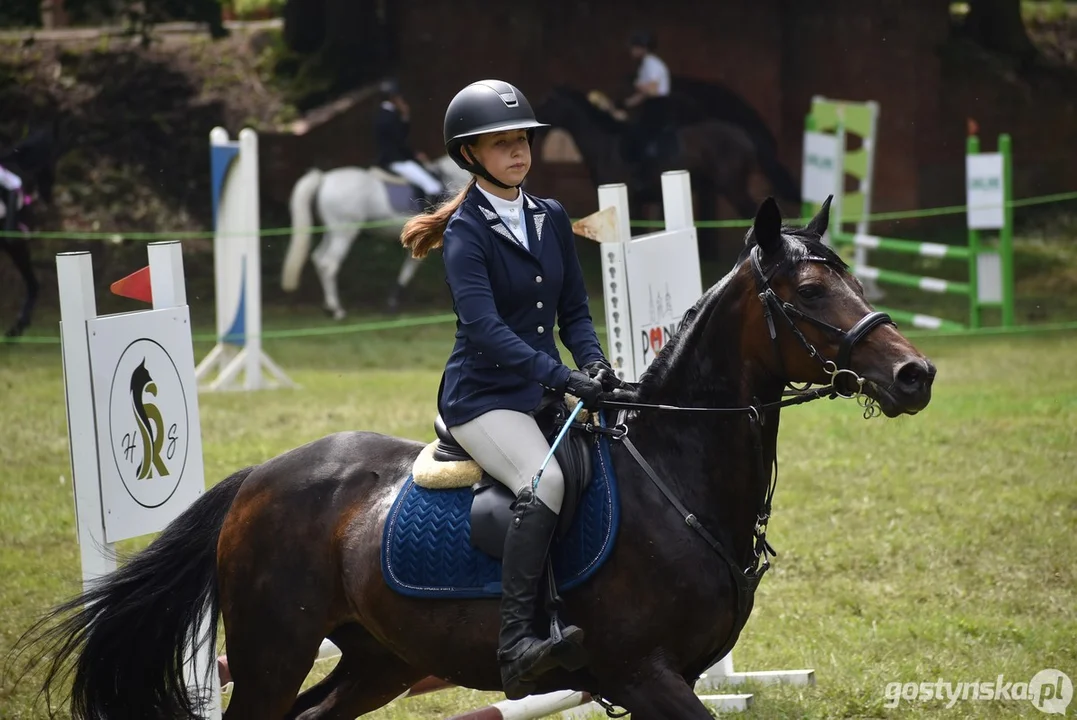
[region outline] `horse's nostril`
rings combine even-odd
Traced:
[[[896,380],[902,386],[909,389],[919,389],[930,383],[934,376],[934,367],[921,360],[914,360],[904,364],[897,372]]]

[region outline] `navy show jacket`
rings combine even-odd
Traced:
[[[524,216],[530,250],[519,243],[477,187],[472,186],[447,225],[443,240],[444,263],[457,320],[455,345],[447,361],[439,389],[438,410],[447,427],[458,426],[494,408],[530,412],[538,407],[545,388],[563,391],[570,369],[561,362],[552,331],[557,320],[560,338],[578,366],[605,359],[594,328],[569,218],[561,203],[524,194]]]
[[[414,160],[415,156],[408,142],[408,137],[410,130],[410,122],[403,119],[395,107],[391,109],[381,106],[378,111],[374,121],[378,155],[377,164],[381,167],[388,169],[392,163],[410,160]]]

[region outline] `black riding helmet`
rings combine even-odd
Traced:
[[[533,142],[535,128],[549,126],[537,121],[531,105],[521,91],[510,83],[492,79],[474,82],[457,93],[448,106],[444,122],[444,136],[446,151],[459,167],[483,177],[497,186],[506,189],[514,186],[507,185],[494,178],[480,163],[470,161],[461,150],[470,138],[487,133],[521,129],[526,129],[529,143]]]
[[[629,44],[630,47],[639,47],[652,52],[656,49],[656,39],[653,34],[647,31],[638,31],[631,36]]]

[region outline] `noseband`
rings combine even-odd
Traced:
[[[786,375],[782,353],[778,347],[777,332],[774,321],[774,315],[784,318],[794,335],[812,358],[818,359],[831,379],[831,383],[835,391],[845,397],[857,397],[861,395],[864,380],[850,368],[851,354],[856,344],[863,339],[875,328],[884,324],[895,324],[887,313],[874,311],[867,314],[846,331],[802,312],[792,304],[779,298],[770,285],[771,274],[764,272],[759,257],[761,250],[756,244],[750,251],[750,260],[772,343],[782,369],[782,374]],[[808,322],[841,340],[836,360],[830,360],[823,357],[795,323],[794,318]],[[810,254],[804,260],[830,264],[826,258]]]

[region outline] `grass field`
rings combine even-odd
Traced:
[[[1077,484],[1077,366],[1077,330],[1017,336],[917,338],[939,368],[934,401],[916,418],[864,421],[852,403],[822,402],[785,412],[779,444],[781,472],[770,536],[781,554],[759,591],[756,608],[734,653],[738,670],[815,668],[818,685],[807,688],[758,687],[750,717],[1039,717],[1029,701],[902,702],[889,708],[884,693],[888,683],[1026,681],[1043,668],[1058,668],[1077,681]],[[206,483],[332,431],[359,428],[430,440],[437,382],[451,344],[452,326],[444,323],[366,332],[359,316],[345,333],[312,311],[270,300],[265,327],[275,331],[318,328],[338,333],[267,341],[266,348],[302,389],[244,394],[201,394]],[[61,371],[55,310],[45,303],[32,330],[32,342],[0,347],[0,659],[39,613],[80,588]],[[1016,250],[1019,323],[1077,321],[1077,220],[1067,214],[1019,235]],[[341,282],[342,298],[349,309],[378,301],[394,276],[399,254],[389,243],[359,244],[342,269],[341,278],[367,277],[368,283]],[[500,694],[453,690],[396,703],[369,717],[431,720],[502,699]],[[209,265],[204,257],[189,257],[188,286],[196,335],[213,335]],[[438,255],[421,267],[408,308],[418,314],[448,312]],[[33,705],[36,675],[15,687],[9,674],[0,677],[0,720],[43,717],[42,707]],[[967,311],[961,297],[925,295],[893,288],[885,304],[961,320]],[[875,264],[942,278],[962,279],[962,268],[929,259],[890,257]],[[139,251],[111,266],[98,294],[100,313],[134,309],[135,304],[107,296],[106,283],[145,264]],[[589,284],[598,287],[596,247],[582,242],[579,249]],[[272,294],[277,272],[270,261],[263,270],[265,288]],[[725,269],[704,262],[704,283],[713,282]],[[332,668],[331,659],[315,666],[310,683]],[[595,321],[603,317],[600,294],[592,290]],[[121,544],[124,551],[136,550],[149,539]],[[203,358],[210,345],[199,341],[195,357]]]
[[[864,421],[852,403],[822,402],[785,412],[779,445],[781,470],[770,536],[781,555],[759,591],[755,611],[734,654],[738,669],[815,668],[819,684],[808,688],[759,687],[750,717],[1038,717],[1029,701],[904,702],[892,709],[885,707],[884,688],[891,682],[1027,681],[1042,668],[1058,668],[1077,680],[1077,485],[1073,482],[1077,461],[1077,332],[1058,332],[1032,336],[917,340],[939,367],[934,400],[917,418]],[[450,326],[431,326],[273,342],[266,347],[303,389],[245,394],[204,394],[200,396],[207,482],[329,432],[359,427],[429,440],[440,369],[451,342]],[[0,345],[0,656],[39,613],[78,588],[79,576],[59,353],[57,345]],[[433,719],[500,699],[500,695],[458,690],[400,702],[370,717]],[[33,708],[34,678],[14,687],[7,675],[0,683],[0,719],[42,717],[41,707]],[[332,667],[328,661],[318,664],[312,679]],[[198,343],[195,356],[203,357],[209,345]],[[280,321],[301,324],[302,316]]]

